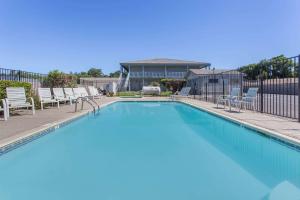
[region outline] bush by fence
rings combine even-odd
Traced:
[[[32,88],[31,90],[32,86],[31,83],[22,82],[14,81],[0,80],[0,99],[2,99],[6,98],[6,87],[24,87],[25,89],[26,95],[27,97],[32,96]]]

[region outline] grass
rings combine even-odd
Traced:
[[[122,97],[141,97],[141,93],[140,92],[126,91],[124,92],[119,92],[118,91],[117,96]]]

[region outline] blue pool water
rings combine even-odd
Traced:
[[[225,199],[232,200],[298,199],[300,188],[300,152],[280,143],[240,126],[181,103],[153,102],[123,102],[110,105],[102,109],[96,117],[91,115],[80,119],[49,134],[16,149],[0,157],[0,200],[90,200],[94,199],[109,200],[217,200]]]

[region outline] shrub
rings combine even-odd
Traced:
[[[163,86],[169,91],[172,91],[173,93],[180,90],[186,82],[185,80],[169,79],[161,79],[160,81]]]
[[[43,87],[49,87],[53,88],[54,87],[75,87],[76,85],[76,77],[73,75],[69,75],[59,71],[60,70],[52,70],[54,71],[50,71],[47,76],[43,81]]]
[[[0,99],[2,99],[6,98],[6,87],[23,87],[25,88],[26,96],[28,97],[32,96],[32,87],[31,83],[24,82],[12,81],[4,80],[0,80]]]
[[[165,97],[172,95],[172,92],[170,91],[164,91],[160,93],[160,96],[167,96]]]
[[[158,82],[154,81],[150,83],[150,86],[160,86],[160,83]]]

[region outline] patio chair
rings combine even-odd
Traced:
[[[32,97],[29,97],[30,102],[28,102],[26,97],[25,90],[23,87],[7,87],[6,90],[7,97],[5,100],[4,110],[6,110],[6,117],[8,118],[9,116],[9,110],[11,109],[28,108],[26,109],[30,108],[32,109],[32,113],[34,116],[35,112],[35,108],[34,101]],[[6,106],[6,109],[5,108]]]
[[[99,94],[98,90],[96,90],[98,89],[93,86],[88,86],[88,88],[90,96],[92,96],[93,99],[99,99],[103,96],[100,94]]]
[[[6,102],[3,98],[1,101],[2,101],[3,109],[0,105],[0,111],[3,111],[4,120],[6,121],[7,119],[7,111]]]
[[[52,103],[57,103],[57,108],[59,108],[59,100],[56,99],[52,96],[50,88],[38,88],[38,93],[41,105],[41,110],[43,110],[43,105],[46,104],[50,103],[54,104]]]
[[[75,101],[77,99],[76,96],[75,96],[72,88],[64,88],[64,91],[67,99],[68,98],[69,99],[71,106],[74,100]]]
[[[227,103],[230,107],[230,103],[234,103],[237,99],[238,100],[240,92],[240,88],[238,87],[234,88],[233,87],[230,93],[230,95],[220,95],[217,100],[217,109],[218,107],[221,102],[224,106],[224,109]]]
[[[242,107],[246,108],[247,105],[253,109],[251,110],[255,110],[255,102],[257,97],[258,89],[259,88],[249,88],[246,94],[243,96],[241,102],[240,100],[241,106],[239,107],[244,108]]]
[[[72,102],[69,100],[70,99],[66,97],[64,92],[63,89],[64,88],[52,88],[53,94],[54,94],[54,98],[60,102],[65,102],[69,101]]]
[[[88,97],[89,95],[85,88],[83,87],[79,87],[77,88],[73,88],[74,95],[78,98],[79,97]]]
[[[171,95],[170,98],[174,100],[177,98],[175,97],[180,98],[187,98],[191,97],[189,95],[189,93],[191,89],[191,87],[183,87],[179,93],[177,94],[179,95]]]

